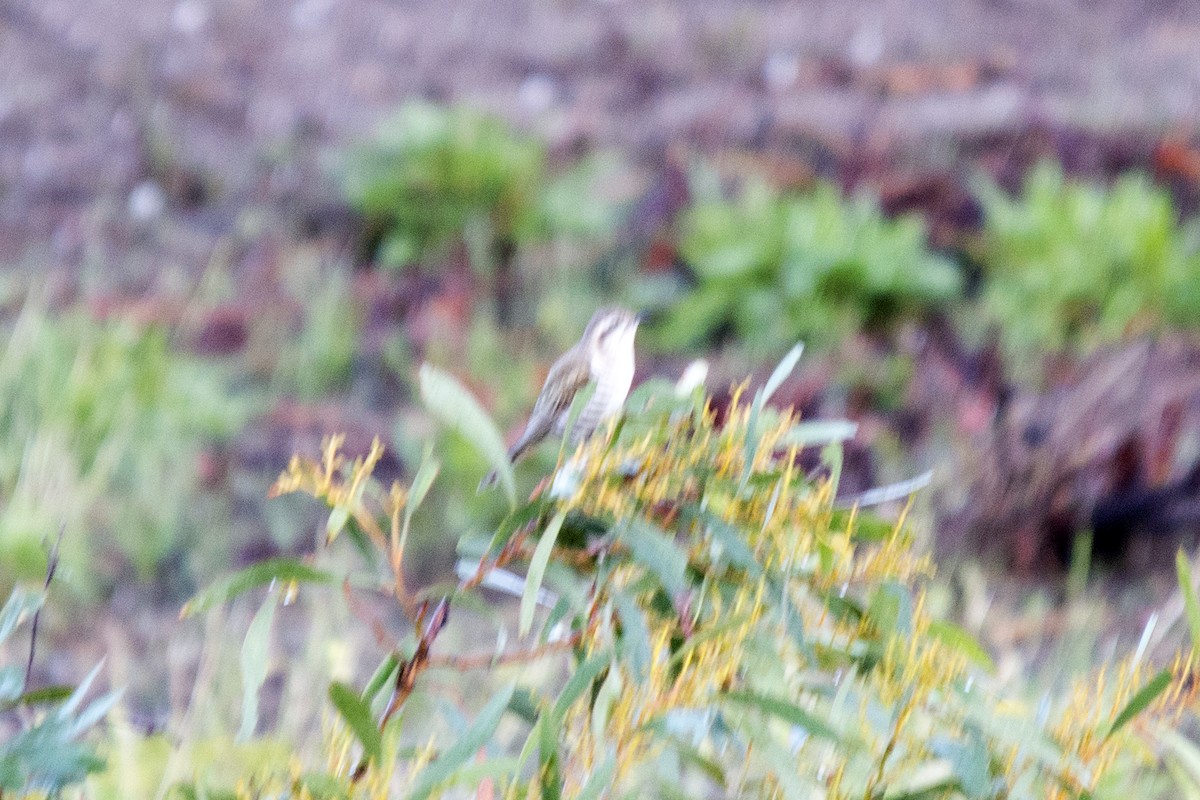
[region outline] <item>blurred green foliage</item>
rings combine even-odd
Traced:
[[[1153,185],[1144,174],[1127,174],[1106,187],[1066,179],[1058,165],[1042,163],[1028,175],[1022,195],[1012,198],[992,183],[980,182],[977,191],[984,205],[986,230],[979,254],[986,267],[983,300],[988,315],[1001,324],[1004,339],[1011,351],[1024,354],[1048,349],[1078,351],[1165,326],[1196,327],[1200,322],[1200,228],[1179,223],[1169,192]]]
[[[518,135],[499,119],[468,109],[411,102],[380,127],[374,140],[352,156],[346,182],[347,196],[383,234],[377,258],[389,267],[425,263],[454,242],[465,241],[477,267],[489,266],[492,247],[499,241],[515,242],[537,230],[540,192],[544,183],[546,164],[544,149],[536,139]]]
[[[685,212],[681,225],[680,253],[695,274],[696,284],[673,304],[658,329],[657,346],[673,350],[707,341],[716,332],[729,329],[755,352],[778,350],[797,338],[824,346],[861,328],[884,328],[903,315],[948,303],[959,296],[961,280],[954,264],[928,250],[923,222],[914,216],[891,220],[883,216],[876,202],[865,196],[845,199],[834,187],[822,184],[803,194],[781,195],[760,182],[750,182],[732,199],[710,191]]]
[[[301,275],[292,279],[291,293],[305,312],[297,330],[279,340],[280,349],[274,367],[273,388],[276,393],[293,395],[304,401],[312,401],[347,388],[352,384],[355,360],[359,353],[362,324],[360,312],[351,293],[351,280],[345,271],[336,269],[300,269],[292,270]]]
[[[63,789],[81,782],[90,774],[101,770],[106,766],[83,737],[104,718],[120,697],[120,690],[114,690],[84,702],[100,669],[98,665],[77,687],[58,686],[29,690],[25,683],[26,671],[24,662],[0,666],[0,796],[10,792],[22,798],[36,794],[57,796]],[[44,603],[45,593],[17,586],[0,611],[0,645],[35,616]]]
[[[102,588],[119,576],[149,577],[172,551],[209,523],[198,485],[199,459],[204,448],[239,431],[251,408],[232,393],[217,369],[173,351],[165,330],[120,320],[99,321],[80,311],[54,315],[31,299],[8,329],[0,361],[0,560],[6,577],[31,577],[44,572],[46,546],[63,529],[61,580],[84,592]]]

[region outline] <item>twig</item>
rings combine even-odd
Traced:
[[[460,671],[469,671],[510,664],[534,661],[557,653],[573,650],[582,640],[582,632],[576,632],[566,639],[541,646],[530,650],[512,651],[500,654],[486,653],[464,656],[449,656],[431,657],[426,664],[431,668],[442,668]]]
[[[22,691],[27,691],[30,683],[36,648],[36,643],[38,635],[41,611],[44,606],[44,599],[35,612],[31,626],[30,644],[23,684]],[[65,523],[61,523],[55,543],[49,555],[43,589],[43,595],[47,594],[58,566],[60,546],[65,532]]]

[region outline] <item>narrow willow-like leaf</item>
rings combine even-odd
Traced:
[[[617,762],[616,751],[612,748],[608,748],[604,758],[599,764],[595,766],[588,778],[576,796],[576,800],[599,800],[611,786],[616,770]]]
[[[1156,738],[1164,747],[1168,754],[1172,755],[1191,783],[1200,793],[1200,748],[1195,743],[1178,732],[1166,726],[1162,726],[1156,733]]]
[[[94,700],[84,708],[72,722],[68,732],[70,739],[80,736],[105,717],[121,698],[125,692],[123,687],[109,691]]]
[[[622,644],[621,652],[632,669],[634,675],[641,679],[647,675],[651,665],[652,651],[648,627],[642,610],[627,592],[613,589],[613,600],[620,618],[622,630],[621,640]]]
[[[815,420],[800,423],[794,426],[781,438],[780,445],[787,446],[809,447],[852,439],[857,433],[857,423],[844,420]]]
[[[398,654],[394,651],[387,655],[373,674],[360,696],[364,703],[369,706],[374,703],[381,690],[388,684],[399,666],[399,659]]]
[[[844,460],[844,450],[841,442],[831,442],[823,447],[821,453],[821,461],[828,468],[830,475],[829,480],[831,487],[831,493],[836,496],[840,481]]]
[[[513,694],[516,685],[510,685],[503,688],[492,697],[473,722],[451,747],[424,769],[417,778],[409,796],[410,800],[423,800],[431,795],[437,787],[451,779],[457,771],[473,757],[476,751],[483,747],[491,738]]]
[[[560,800],[562,781],[560,767],[559,738],[562,734],[561,721],[543,717],[542,724],[538,725],[539,738],[538,743],[540,767],[539,771],[542,797],[548,800]]]
[[[53,685],[29,691],[17,698],[14,704],[29,705],[36,705],[60,702],[68,698],[72,694],[74,687],[67,685]]]
[[[332,682],[328,691],[330,701],[363,747],[365,756],[378,764],[382,756],[382,736],[368,706],[352,688],[340,682]]]
[[[12,591],[8,599],[0,612],[0,643],[4,642],[12,633],[20,623],[33,614],[42,606],[45,596],[43,592],[30,590],[17,585]]]
[[[326,521],[326,535],[325,539],[326,545],[332,544],[346,527],[350,520],[350,514],[349,509],[339,506],[332,509]]]
[[[868,617],[882,635],[910,636],[913,628],[913,602],[911,590],[906,586],[894,580],[889,580],[881,584],[874,593],[868,611]]]
[[[745,690],[737,690],[725,694],[724,699],[737,704],[750,706],[802,728],[811,735],[833,741],[839,741],[841,737],[827,723],[810,712],[795,705],[787,700],[772,697]]]
[[[643,565],[655,575],[669,595],[676,596],[685,591],[687,587],[686,575],[687,565],[687,556],[670,535],[648,522],[634,518],[628,524],[619,528],[619,538],[629,549],[635,561]]]
[[[404,511],[404,521],[406,529],[410,523],[413,515],[423,502],[439,472],[441,467],[441,462],[436,458],[432,456],[431,449],[427,448],[419,468],[412,481]]]
[[[306,583],[331,583],[334,577],[326,572],[312,568],[295,559],[289,558],[277,558],[257,563],[235,573],[216,580],[185,603],[181,611],[181,618],[192,616],[229,601],[251,589],[275,581],[294,581]]]
[[[1200,600],[1198,600],[1189,560],[1181,548],[1177,553],[1176,562],[1179,587],[1183,598],[1192,641],[1193,648],[1200,648]]]
[[[277,599],[274,593],[269,593],[248,627],[241,651],[242,695],[242,719],[237,738],[238,743],[247,742],[254,735],[258,722],[258,699],[260,690],[267,677],[269,656],[270,633],[277,605]]]
[[[989,755],[986,743],[980,735],[977,729],[971,728],[966,731],[962,741],[958,741],[943,737],[936,738],[930,744],[931,751],[936,755],[946,760],[951,765],[959,787],[962,793],[972,800],[984,800],[992,795],[990,791]]]
[[[761,403],[765,405],[784,381],[790,376],[803,353],[804,343],[797,343],[784,357],[779,363],[774,370],[761,391]]]
[[[1164,669],[1148,681],[1146,685],[1135,694],[1115,718],[1105,738],[1110,737],[1119,730],[1154,701],[1170,684],[1173,678],[1172,674],[1169,669]]]
[[[0,708],[9,708],[20,698],[25,684],[25,674],[23,668],[15,665],[0,667]]]
[[[539,592],[544,578],[546,567],[566,515],[566,511],[561,511],[553,517],[544,530],[532,557],[527,572],[519,610],[519,635],[524,638],[531,630]]]
[[[976,638],[960,627],[948,621],[935,619],[930,622],[928,630],[929,635],[949,647],[956,650],[989,672],[994,671],[995,667],[993,660]]]
[[[103,668],[104,660],[95,665],[78,685],[64,703],[55,712],[61,718],[65,718],[76,713],[77,709],[81,706],[84,698],[88,693],[92,684]]]
[[[757,578],[762,575],[763,571],[754,554],[746,542],[743,533],[733,526],[710,512],[695,513],[695,518],[703,524],[705,531],[709,533],[715,545],[719,545],[721,556],[732,565],[747,571],[752,577]]]
[[[612,659],[611,653],[600,652],[593,655],[579,665],[571,675],[555,702],[551,714],[557,720],[563,719],[573,703],[586,691],[603,671],[610,666]]]
[[[482,455],[486,463],[495,471],[508,499],[510,507],[516,508],[517,500],[514,475],[502,437],[491,419],[471,393],[450,375],[428,364],[423,364],[419,372],[420,394],[427,409],[443,424],[456,431]]]
[[[803,344],[798,342],[778,364],[762,389],[756,393],[748,417],[743,448],[744,466],[738,491],[744,490],[751,477],[760,442],[760,419],[768,401],[774,393],[793,371],[803,351]]]

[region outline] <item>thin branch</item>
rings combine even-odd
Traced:
[[[529,650],[511,651],[499,654],[486,653],[463,656],[449,656],[431,657],[426,664],[430,668],[441,668],[459,671],[470,671],[511,664],[529,662],[574,649],[581,642],[582,632],[575,632],[569,638]]]

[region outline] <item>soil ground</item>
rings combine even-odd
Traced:
[[[363,136],[405,100],[417,97],[473,103],[498,112],[567,150],[612,146],[650,159],[678,142],[710,149],[793,145],[814,141],[861,156],[916,148],[936,157],[938,142],[1045,125],[1159,133],[1187,124],[1200,112],[1200,16],[1188,2],[1006,0],[681,2],[353,0],[95,0],[4,0],[0,5],[0,263],[45,272],[88,270],[145,286],[167,270],[196,268],[208,262],[215,243],[234,232],[251,235],[295,223],[300,212],[335,196],[328,167],[332,156]]]

